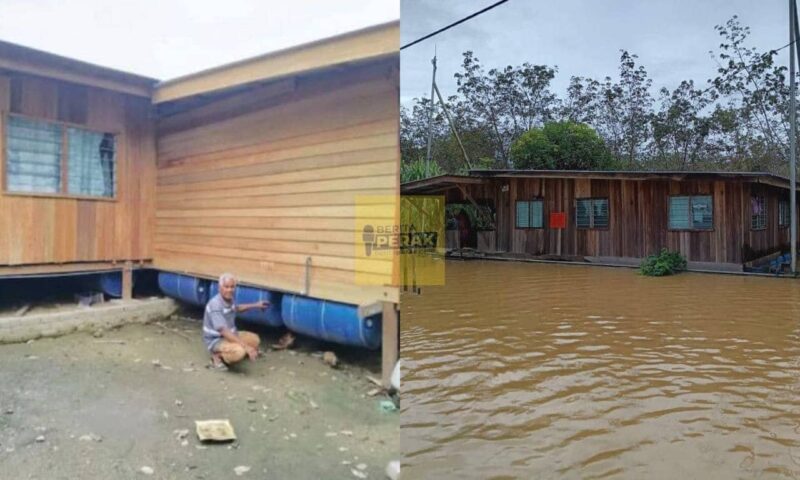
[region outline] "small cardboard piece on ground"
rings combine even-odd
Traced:
[[[232,426],[229,420],[226,419],[222,420],[207,420],[195,421],[197,435],[200,441],[221,442],[233,441],[237,439]]]

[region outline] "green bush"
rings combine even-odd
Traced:
[[[648,276],[661,276],[670,275],[686,269],[687,265],[686,259],[678,252],[671,252],[666,249],[662,249],[658,255],[652,255],[643,260],[640,266],[640,274]]]
[[[546,123],[543,128],[534,128],[524,133],[512,144],[511,153],[515,168],[522,169],[608,170],[619,167],[600,136],[588,125],[580,123],[566,121]]]

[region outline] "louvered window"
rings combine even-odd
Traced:
[[[99,197],[114,198],[116,191],[116,140],[114,134],[94,131],[59,123],[9,114],[6,130],[6,188],[7,192],[54,194],[88,197]]]
[[[543,200],[532,200],[530,201],[516,201],[516,228],[543,228]]]
[[[607,198],[597,198],[593,199],[577,199],[576,204],[576,226],[583,229],[598,228],[608,228],[609,224],[609,207]]]
[[[7,125],[6,146],[7,190],[15,192],[27,192],[58,193],[61,189],[61,178],[62,132],[59,126],[46,122],[11,116]]]
[[[711,195],[699,195],[697,196],[672,196],[669,200],[669,229],[674,230],[709,230],[713,229],[713,205]]]

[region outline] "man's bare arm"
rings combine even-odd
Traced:
[[[242,313],[250,310],[257,309],[264,309],[269,308],[271,302],[265,301],[260,302],[255,302],[255,303],[236,305],[236,313]]]

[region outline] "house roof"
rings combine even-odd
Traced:
[[[461,184],[487,183],[492,179],[523,178],[557,178],[614,179],[636,181],[661,180],[681,181],[694,180],[748,182],[765,184],[789,189],[789,182],[788,178],[765,172],[734,172],[686,171],[587,171],[565,170],[470,170],[468,175],[444,175],[416,181],[403,183],[401,187],[401,192],[407,194],[429,194],[443,191]]]
[[[224,65],[159,83],[156,87],[153,99],[155,104],[176,100],[195,95],[221,91],[252,83],[283,78],[295,75],[395,56],[399,56],[399,22],[395,21],[355,31]]]
[[[107,89],[149,98],[152,94],[153,87],[159,80],[100,66],[90,63],[65,57],[0,40],[0,71],[13,71]]]
[[[270,81],[306,73],[364,63],[399,55],[399,22],[395,21],[323,39],[164,81],[104,67],[0,40],[0,72],[12,71],[107,89],[149,98],[156,104],[207,93],[223,91],[258,82]]]

